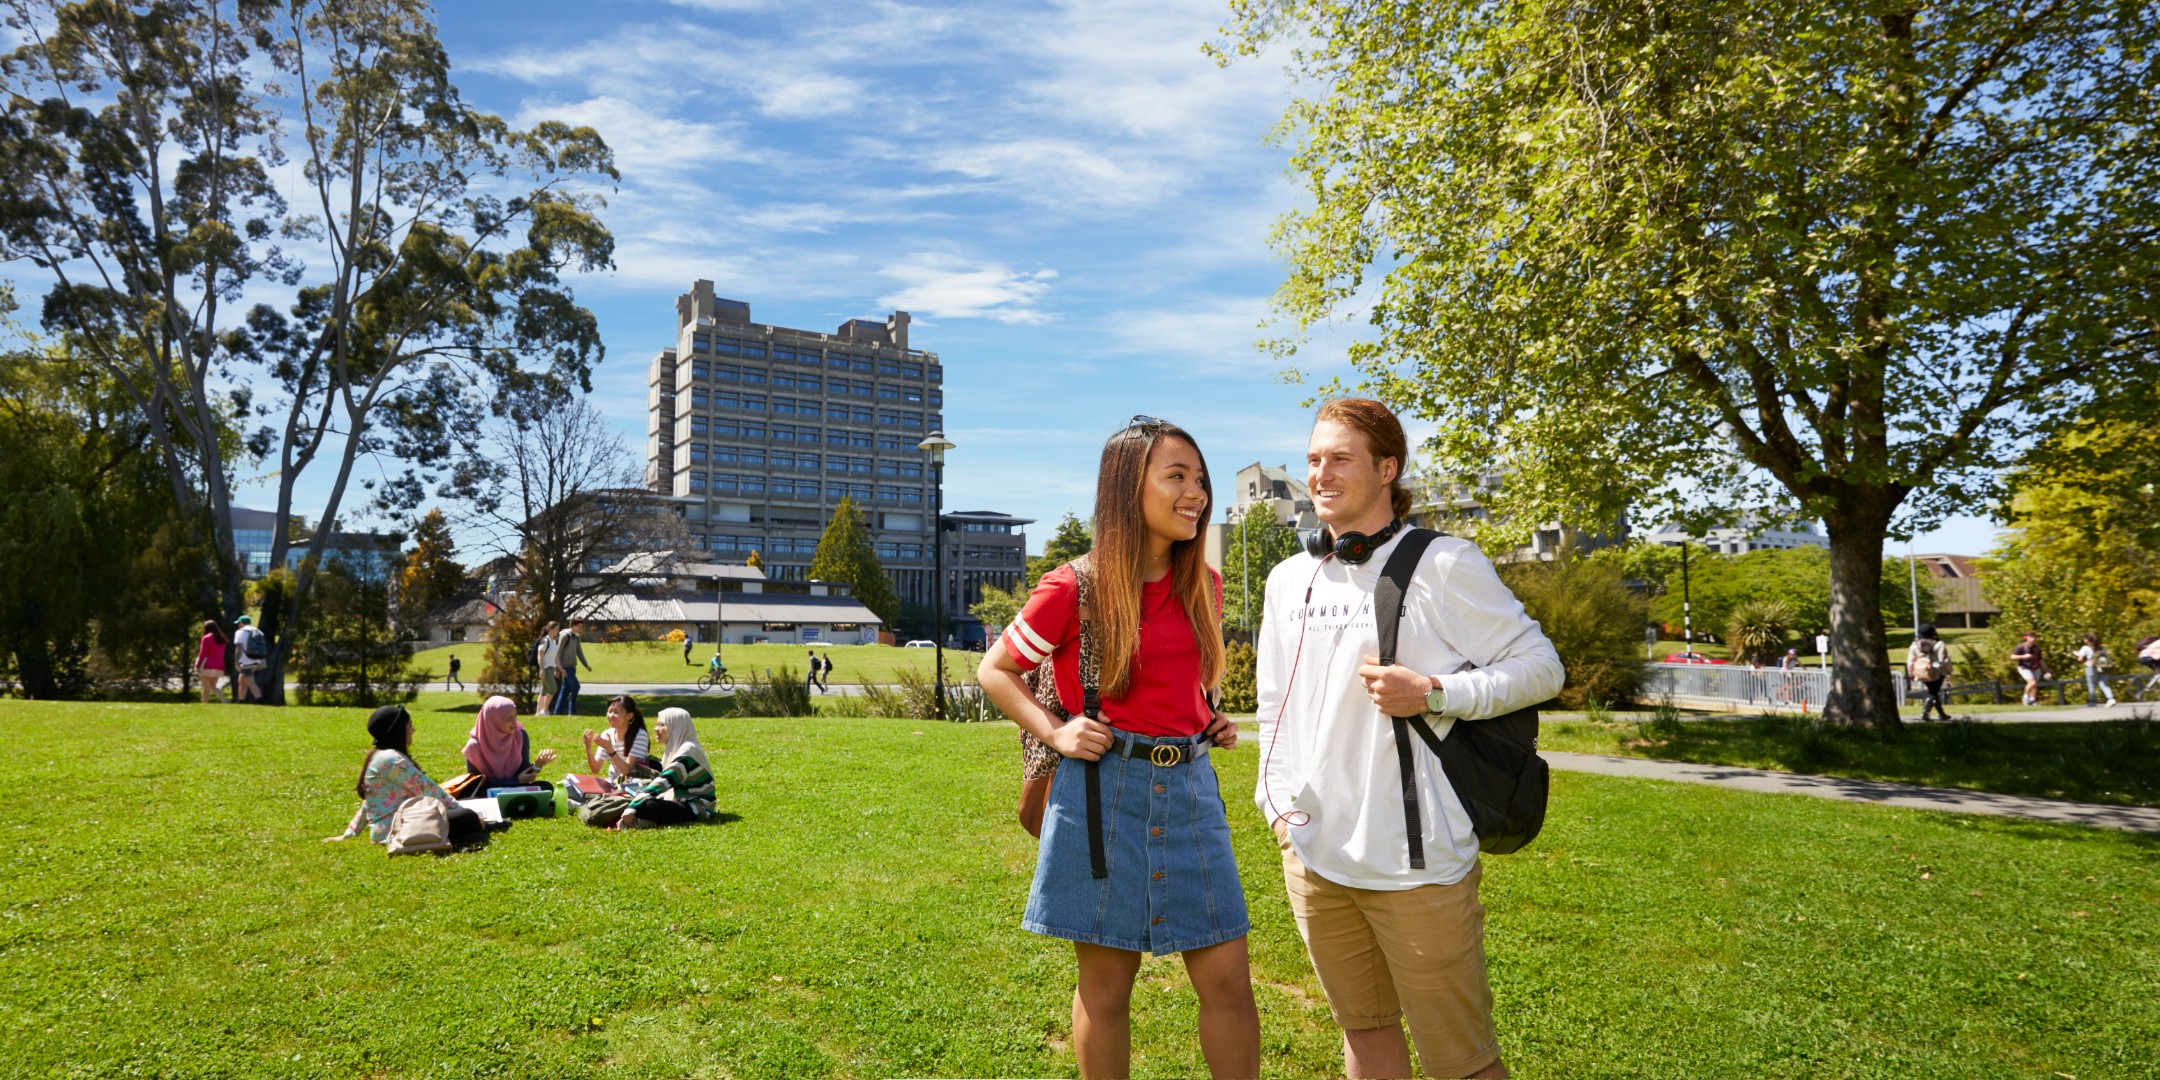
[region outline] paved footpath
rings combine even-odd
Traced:
[[[1649,759],[1543,750],[1542,755],[1554,769],[1703,784],[1749,791],[1794,794],[1917,809],[2012,817],[2160,834],[2160,809],[2096,804],[1858,779],[1786,773],[1729,766],[1675,762]]]

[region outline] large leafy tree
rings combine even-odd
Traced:
[[[355,513],[355,467],[375,458],[385,481],[361,481],[385,510],[408,510],[468,440],[483,409],[540,388],[585,387],[601,348],[593,318],[575,303],[561,273],[608,265],[612,240],[593,215],[600,200],[580,185],[615,176],[608,150],[593,130],[548,122],[522,132],[462,102],[422,0],[166,0],[152,4],[7,0],[6,23],[21,45],[0,59],[0,260],[28,263],[47,283],[44,322],[67,335],[74,355],[109,372],[145,417],[175,503],[214,528],[223,616],[239,613],[243,587],[229,529],[235,477],[214,436],[228,418],[246,428],[246,449],[275,479],[275,513],[289,519],[304,476],[327,493],[313,517],[326,535]],[[300,627],[321,553],[317,544],[261,623],[279,639],[263,684],[278,697],[289,631]],[[290,537],[276,536],[270,561],[282,566]]]
[[[440,508],[431,508],[418,522],[414,535],[414,546],[407,554],[398,581],[398,613],[408,628],[416,627],[434,608],[454,598],[464,589],[466,568],[456,560],[456,549],[447,517]]]
[[[2073,422],[2036,446],[2008,478],[2015,494],[2005,508],[2007,529],[1982,578],[1982,591],[2001,608],[1984,649],[1989,666],[2004,666],[2019,632],[2035,630],[2059,673],[2073,664],[2068,658],[2084,633],[2099,634],[2121,670],[2131,669],[2131,653],[2137,639],[2160,632],[2160,472],[2160,435],[2152,421],[2160,412],[2160,384],[2131,385],[2094,402]]]
[[[1897,723],[1878,601],[1884,539],[1990,497],[1996,467],[2080,402],[2096,370],[2132,368],[2152,379],[2160,321],[2160,110],[2154,109],[2160,7],[2116,0],[1950,0],[1883,5],[1469,3],[1465,0],[1232,0],[1225,55],[1295,39],[1292,67],[1319,91],[1294,103],[1284,125],[1314,205],[1283,220],[1276,237],[1292,268],[1278,302],[1297,329],[1369,302],[1376,334],[1351,354],[1375,393],[1439,425],[1429,449],[1459,476],[1510,469],[1501,504],[1515,521],[1610,520],[1620,507],[1821,518],[1833,544],[1830,625],[1837,663],[1828,720]]]
[[[1224,626],[1256,634],[1262,619],[1267,574],[1281,561],[1297,552],[1299,543],[1296,531],[1283,523],[1264,505],[1248,509],[1227,531],[1222,558]]]
[[[1031,590],[1046,573],[1092,550],[1093,536],[1091,523],[1081,519],[1069,510],[1059,522],[1052,535],[1045,543],[1043,555],[1029,558],[1027,565],[1027,587]]]
[[[207,554],[183,546],[171,496],[156,458],[146,452],[146,420],[111,378],[92,366],[65,362],[65,349],[20,330],[12,321],[13,292],[0,285],[0,496],[0,661],[26,696],[43,699],[77,694],[102,677],[114,681],[162,683],[187,673],[212,584],[203,563],[173,556]]]
[[[900,606],[899,600],[878,559],[865,516],[850,497],[843,496],[829,518],[807,573],[810,579],[849,584],[856,599],[881,619],[888,628],[894,625]]]

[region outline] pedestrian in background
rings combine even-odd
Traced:
[[[208,705],[214,698],[221,704],[225,699],[218,685],[228,667],[229,643],[216,621],[206,620],[203,624],[203,633],[200,639],[195,667],[201,686],[201,702]]]
[[[539,639],[534,646],[534,656],[541,673],[541,691],[538,701],[537,715],[551,715],[554,700],[559,690],[560,682],[556,665],[559,623],[551,620],[544,625]]]
[[[457,689],[462,691],[466,688],[460,677],[461,661],[457,655],[452,654],[449,659],[444,690],[448,691],[454,683]]]
[[[1908,657],[1908,677],[1923,688],[1924,694],[1921,721],[1927,722],[1931,709],[1939,720],[1948,720],[1942,689],[1950,671],[1950,660],[1946,645],[1941,640],[1934,624],[1924,624],[1919,627]]]
[[[2139,659],[2152,673],[2152,677],[2144,687],[2147,693],[2160,689],[2160,635],[2154,635],[2140,641],[2137,655]]]
[[[683,661],[686,666],[691,665],[691,656],[693,645],[693,641],[690,635],[686,633],[683,640],[682,655]]]
[[[559,636],[556,653],[556,664],[560,681],[551,715],[576,715],[578,696],[581,686],[576,667],[582,664],[587,671],[594,670],[582,652],[581,632],[585,625],[585,619],[572,619]]]
[[[2020,643],[2012,650],[2011,658],[2024,682],[2024,688],[2021,701],[2026,706],[2036,705],[2038,698],[2038,685],[2043,667],[2043,659],[2036,632],[2028,631],[2021,635]]]
[[[2116,707],[2117,701],[2112,689],[2105,680],[2105,676],[2112,668],[2112,658],[2096,634],[2083,634],[2083,643],[2074,656],[2082,662],[2088,705],[2097,704],[2098,698],[2104,695],[2108,707]]]

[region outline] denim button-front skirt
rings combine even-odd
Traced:
[[[1091,872],[1086,800],[1085,762],[1067,757],[1053,778],[1044,817],[1038,864],[1023,923],[1025,929],[1048,936],[1126,950],[1165,955],[1227,942],[1247,935],[1249,922],[1215,770],[1205,756],[1205,737],[1155,739],[1118,732],[1135,746],[1131,754],[1106,753],[1098,766],[1107,878],[1095,879]],[[1182,744],[1199,757],[1166,767],[1151,764],[1149,748],[1159,743]]]

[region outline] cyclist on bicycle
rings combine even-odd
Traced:
[[[716,677],[726,673],[726,668],[717,650],[710,660],[708,666],[708,673]]]

